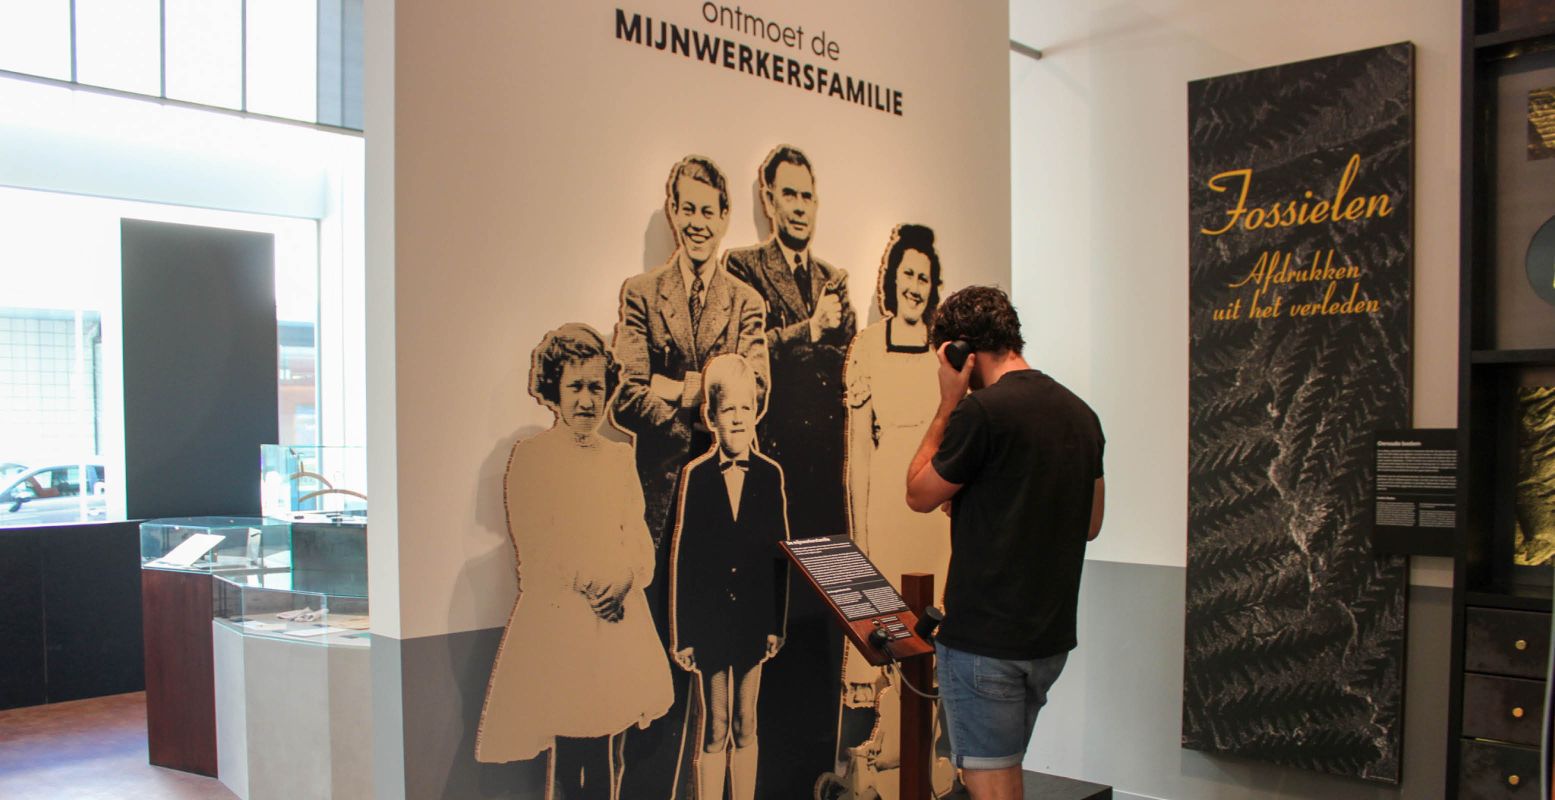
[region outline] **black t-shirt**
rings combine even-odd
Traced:
[[[931,464],[946,481],[963,485],[953,500],[952,553],[945,592],[946,616],[938,637],[946,646],[976,654],[1005,659],[1035,659],[1074,649],[1078,587],[1089,528],[1095,480],[1101,477],[1104,440],[1098,418],[1085,402],[1051,378],[1035,369],[1007,373],[994,384],[971,393],[952,411],[943,441]]]

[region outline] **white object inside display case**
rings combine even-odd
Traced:
[[[149,563],[148,566],[172,567],[189,567],[225,541],[226,537],[219,534],[204,533],[191,536],[161,558]],[[251,535],[257,538],[258,529],[250,529]]]

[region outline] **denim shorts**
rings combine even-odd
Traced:
[[[1039,710],[1045,705],[1049,689],[1059,676],[1067,660],[1067,653],[1031,660],[1006,660],[972,654],[936,643],[938,682],[941,706],[955,766],[967,769],[1001,769],[1022,764]]]

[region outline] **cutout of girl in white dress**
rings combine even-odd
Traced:
[[[668,661],[643,594],[654,573],[654,546],[643,519],[643,500],[630,447],[597,435],[617,383],[617,369],[601,335],[586,324],[570,323],[548,333],[531,355],[530,393],[557,416],[552,428],[513,445],[506,472],[504,501],[519,572],[519,593],[495,659],[476,743],[476,759],[484,763],[527,760],[551,750],[547,798],[559,788],[567,799],[617,800],[624,766],[621,759],[625,731],[664,715],[673,698]]]
[[[679,514],[674,534],[671,567],[671,653],[682,668],[695,674],[703,714],[694,768],[698,800],[725,800],[726,777],[732,800],[754,800],[758,759],[757,712],[762,664],[778,653],[786,632],[788,571],[779,543],[789,538],[782,468],[754,448],[757,423],[764,409],[765,379],[742,355],[724,354],[714,357],[705,367],[703,415],[716,440],[711,450],[688,463],[682,474]]]
[[[903,502],[903,478],[937,406],[937,359],[928,344],[928,325],[939,300],[942,275],[933,230],[918,224],[901,224],[893,232],[882,258],[875,300],[884,318],[859,331],[850,346],[844,377],[849,414],[847,473],[852,532],[856,543],[899,592],[904,572],[926,572],[935,576],[936,593],[943,591],[950,553],[949,520],[945,515],[913,513]],[[899,694],[883,670],[870,666],[851,646],[844,653],[842,707],[839,711],[839,751],[836,772],[823,775],[817,785],[817,798],[895,797],[900,761],[897,717]],[[947,792],[954,771],[937,759],[933,780],[936,793]]]

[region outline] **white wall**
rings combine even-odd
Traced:
[[[1207,2],[1200,0],[1011,0],[1011,38],[1044,51],[1041,62],[1011,53],[1011,88],[1013,254],[1015,291],[1036,362],[1076,388],[1099,412],[1107,434],[1108,512],[1105,535],[1089,551],[1094,559],[1175,566],[1185,566],[1188,344],[1186,84],[1191,80],[1403,41],[1417,44],[1416,135],[1415,424],[1422,427],[1454,427],[1456,420],[1459,32],[1460,5],[1452,0],[1314,0],[1305,3]]]
[[[365,6],[363,22],[363,76],[365,228],[364,244],[365,380],[368,398],[365,417],[369,484],[375,497],[369,513],[369,581],[373,634],[399,636],[398,461],[395,350],[397,318],[395,312],[395,202],[396,198],[395,149],[395,1],[387,0]]]
[[[1414,422],[1423,428],[1456,426],[1460,4],[1454,0],[1313,0],[1297,3],[1184,0],[1011,0],[1011,38],[1045,51],[1042,61],[1011,54],[1013,280],[1034,363],[1072,386],[1097,409],[1107,434],[1108,515],[1101,537],[1091,548],[1087,586],[1113,579],[1104,561],[1181,571],[1186,561],[1188,319],[1186,85],[1191,80],[1408,40],[1417,45],[1415,219]],[[1180,687],[1181,638],[1139,628],[1141,615],[1124,607],[1109,615],[1082,608],[1078,650],[1042,718],[1027,766],[1116,785],[1120,791],[1165,798],[1297,797],[1322,784],[1335,797],[1398,797],[1398,792],[1351,782],[1321,784],[1289,771],[1184,752],[1175,738],[1181,695],[1129,691],[1141,685]],[[1445,728],[1407,733],[1405,768],[1439,766]],[[1450,585],[1450,561],[1415,558],[1413,584]],[[1445,685],[1445,659],[1421,659],[1412,627],[1410,658],[1435,670],[1410,686]],[[1442,788],[1428,780],[1407,786],[1402,796],[1437,796]],[[1170,597],[1130,599],[1180,609],[1183,597],[1174,588]],[[1445,701],[1411,693],[1409,703]],[[1440,721],[1435,706],[1415,716]]]
[[[614,39],[614,4],[465,2],[368,4],[368,92],[369,280],[373,566],[375,633],[406,638],[496,627],[505,621],[515,595],[514,564],[502,510],[502,473],[511,442],[550,424],[550,416],[525,393],[530,351],[546,331],[568,321],[585,322],[610,335],[622,281],[662,262],[671,249],[662,209],[667,171],[684,154],[710,155],[729,174],[733,207],[725,248],[753,244],[766,235],[754,188],[759,161],[777,143],[797,144],[814,162],[820,203],[816,255],[850,271],[850,296],[866,314],[880,257],[895,224],[918,221],[936,228],[948,284],[1009,282],[1009,125],[1006,9],[1002,5],[872,0],[841,5],[820,1],[725,4],[827,35],[842,48],[835,68],[902,90],[906,113],[899,117]],[[620,8],[713,33],[694,0],[629,0]],[[392,54],[385,55],[385,22],[393,26]],[[757,46],[759,42],[725,30],[721,35]]]

